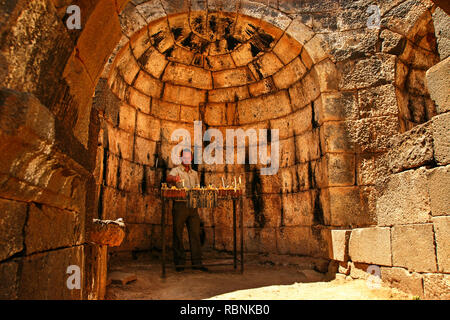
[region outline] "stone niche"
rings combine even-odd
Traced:
[[[100,201],[99,214],[103,219],[124,218],[127,223],[127,238],[117,250],[146,250],[160,247],[160,216],[161,204],[156,192],[172,165],[171,150],[179,141],[171,141],[172,131],[181,128],[188,130],[194,139],[194,121],[202,121],[202,134],[208,129],[217,129],[226,137],[226,129],[279,129],[280,167],[275,175],[260,175],[261,165],[213,164],[197,166],[202,184],[222,185],[222,178],[229,184],[240,176],[246,191],[244,199],[246,250],[250,252],[267,252],[297,254],[327,257],[327,225],[366,223],[363,217],[347,218],[330,208],[330,200],[343,207],[352,208],[354,202],[360,203],[360,191],[355,185],[355,155],[346,138],[346,129],[341,125],[328,123],[324,113],[321,92],[330,79],[320,81],[318,73],[324,67],[332,68],[329,60],[321,61],[316,65],[306,47],[296,39],[301,31],[300,26],[287,31],[288,24],[278,27],[251,16],[226,12],[217,12],[206,15],[204,11],[191,11],[156,20],[136,32],[117,52],[105,78],[100,80],[93,105],[103,115],[97,157],[96,177]],[[223,202],[213,213],[205,210],[201,212],[205,226],[207,247],[222,250],[232,250],[231,202]],[[353,98],[337,93],[326,96],[330,102],[337,104],[340,100]],[[251,143],[247,138],[245,145],[247,155]],[[169,231],[166,238],[169,244],[171,236]]]

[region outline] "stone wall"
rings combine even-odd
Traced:
[[[80,299],[85,294],[85,290],[69,290],[66,285],[67,269],[70,265],[84,266],[85,232],[85,192],[90,169],[86,159],[75,156],[77,144],[57,123],[54,116],[33,95],[2,89],[0,93],[0,102],[2,110],[0,117],[0,148],[2,155],[0,178],[0,299],[18,298],[25,299]],[[82,150],[81,144],[77,147]]]
[[[332,230],[332,258],[339,262],[338,272],[354,278],[368,278],[366,271],[370,264],[380,266],[382,281],[393,286],[422,298],[433,299],[449,299],[450,285],[449,263],[450,259],[450,207],[449,203],[450,191],[449,129],[450,113],[446,111],[411,130],[391,138],[391,149],[379,163],[380,177],[377,184],[377,195],[376,206],[377,226],[369,228],[358,228],[350,230]],[[448,72],[444,71],[449,62],[448,58],[432,68],[440,77],[432,72],[426,81],[431,84],[438,80],[448,79]],[[430,89],[432,97],[441,96],[443,92]]]
[[[278,175],[266,178],[258,174],[259,166],[233,166],[199,167],[204,182],[219,183],[221,177],[242,176],[246,186],[245,221],[248,251],[328,256],[333,230],[376,226],[378,162],[390,148],[389,137],[427,121],[437,112],[443,113],[448,104],[436,110],[423,87],[424,70],[436,62],[437,53],[431,20],[436,8],[427,0],[378,1],[382,17],[380,30],[367,28],[367,7],[373,1],[257,1],[177,1],[79,0],[83,24],[82,30],[67,30],[64,21],[69,0],[14,0],[1,5],[4,14],[0,20],[1,136],[1,215],[0,296],[10,298],[96,298],[95,269],[98,250],[90,245],[85,235],[93,218],[124,217],[127,223],[127,238],[120,250],[146,250],[159,246],[159,202],[154,193],[171,165],[168,156],[172,146],[168,139],[172,130],[200,118],[206,127],[222,130],[229,127],[279,127],[281,136],[281,168]],[[215,212],[214,222],[209,212],[203,212],[210,247],[230,250],[229,202]],[[80,264],[85,282],[82,292],[65,290],[66,269],[69,264]],[[432,220],[424,222],[424,212],[416,212],[416,224],[426,225],[410,232],[427,232],[432,224],[437,238],[442,227]],[[406,170],[400,162],[397,179],[411,179]],[[405,96],[421,97],[419,104],[410,105]],[[445,148],[433,151],[434,157],[449,155]],[[384,234],[396,226],[379,226]],[[439,49],[442,56],[443,39],[440,35]],[[234,32],[226,27],[231,20]]]

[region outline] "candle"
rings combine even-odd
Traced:
[[[184,180],[185,179],[182,179],[182,183],[183,189],[185,187]]]
[[[225,188],[225,184],[223,176],[222,175],[222,180],[223,188]]]
[[[239,176],[239,185],[241,185],[241,176]]]
[[[234,177],[234,182],[235,188],[236,190],[237,184],[236,177]]]

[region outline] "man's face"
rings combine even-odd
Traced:
[[[182,163],[185,165],[190,165],[192,161],[192,156],[190,152],[183,152],[182,157]]]

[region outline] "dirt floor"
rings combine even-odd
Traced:
[[[413,299],[413,297],[397,290],[385,287],[371,289],[365,280],[333,279],[325,274],[326,262],[309,258],[282,256],[255,255],[246,257],[245,273],[241,274],[239,270],[235,271],[232,266],[217,267],[209,267],[209,272],[187,269],[182,272],[176,272],[173,267],[168,267],[166,279],[161,279],[161,267],[158,259],[149,255],[144,255],[134,259],[116,259],[110,262],[109,276],[116,272],[135,275],[137,279],[127,284],[111,283],[107,289],[107,299],[134,300],[197,300],[201,299],[252,300],[354,300],[394,299],[398,300]],[[223,262],[232,262],[229,256],[222,253],[210,253],[208,258]]]

